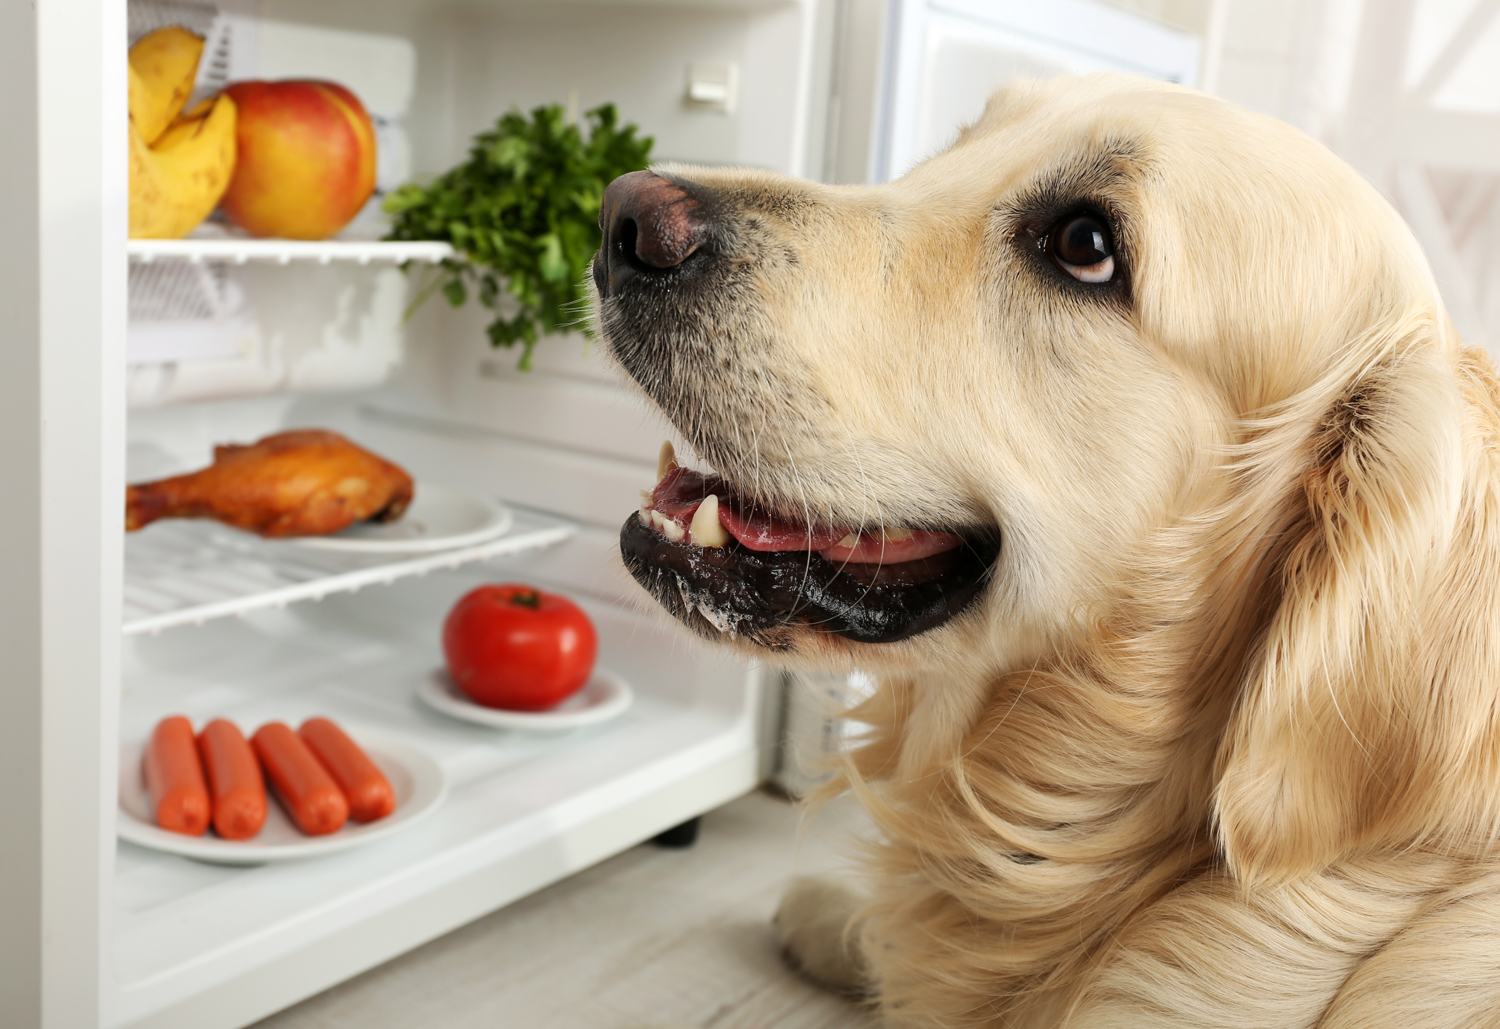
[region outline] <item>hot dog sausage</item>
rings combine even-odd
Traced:
[[[220,837],[231,840],[249,839],[260,831],[267,815],[267,802],[263,774],[248,741],[233,723],[223,719],[216,719],[205,726],[198,738],[198,745],[212,797],[214,829]]]
[[[210,819],[210,800],[194,739],[191,723],[182,715],[164,718],[154,730],[143,760],[146,782],[155,807],[155,820],[165,830],[195,836],[204,834]]]
[[[279,800],[302,832],[311,835],[323,835],[337,831],[345,824],[349,811],[347,801],[336,783],[294,731],[281,722],[272,722],[260,727],[252,737],[252,745]]]
[[[390,783],[364,751],[331,720],[320,716],[304,721],[297,734],[339,785],[349,804],[350,817],[359,822],[369,822],[389,815],[396,807],[396,798]]]

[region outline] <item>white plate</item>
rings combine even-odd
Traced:
[[[633,703],[633,692],[627,683],[617,675],[596,667],[592,677],[579,691],[551,709],[538,712],[511,711],[483,706],[472,701],[459,690],[445,670],[437,670],[418,684],[417,693],[424,702],[438,711],[458,719],[489,727],[541,731],[558,731],[596,724],[622,715]]]
[[[248,865],[315,857],[367,844],[407,828],[436,808],[446,797],[448,784],[441,766],[419,749],[380,733],[350,732],[388,779],[398,799],[395,810],[383,819],[363,824],[350,820],[341,831],[323,836],[308,836],[299,831],[274,797],[269,799],[267,819],[259,834],[250,840],[234,841],[218,838],[211,829],[199,838],[161,829],[154,823],[154,807],[144,781],[142,762],[144,740],[121,746],[118,837],[143,847],[217,864]]]
[[[360,522],[331,535],[292,537],[284,541],[309,548],[362,553],[419,553],[475,545],[503,535],[511,528],[514,516],[506,506],[489,497],[461,492],[430,483],[416,483],[412,502],[401,518],[387,523]]]

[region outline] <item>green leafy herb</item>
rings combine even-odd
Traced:
[[[414,307],[439,289],[454,307],[463,304],[472,292],[497,315],[486,330],[494,346],[524,344],[519,367],[527,368],[539,335],[564,332],[577,323],[582,295],[580,284],[599,245],[598,210],[606,185],[619,175],[645,167],[653,140],[637,136],[635,125],[619,126],[615,106],[607,104],[585,113],[588,134],[566,118],[560,104],[536,108],[529,117],[514,109],[500,118],[494,128],[475,136],[468,159],[428,185],[410,183],[388,195],[383,208],[395,217],[388,240],[448,240],[462,256],[444,261],[436,278],[419,291]],[[517,301],[519,312],[508,318],[499,311],[502,288]]]

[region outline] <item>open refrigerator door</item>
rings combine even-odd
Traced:
[[[1111,71],[1195,86],[1201,51],[1199,37],[1117,4],[1094,0],[1056,0],[1043,4],[1012,0],[849,0],[839,7],[838,46],[833,54],[828,144],[824,152],[824,177],[833,182],[887,182],[953,143],[962,127],[978,118],[993,91],[1016,79]]]

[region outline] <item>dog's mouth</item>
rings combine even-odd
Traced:
[[[621,550],[627,569],[673,613],[703,633],[744,637],[777,650],[791,646],[785,630],[799,626],[867,643],[893,643],[936,627],[961,612],[979,592],[1000,549],[996,530],[953,531],[931,528],[824,524],[787,518],[750,501],[724,477],[677,466],[669,446],[664,446],[655,488],[642,492],[642,508],[628,519],[621,533]]]

